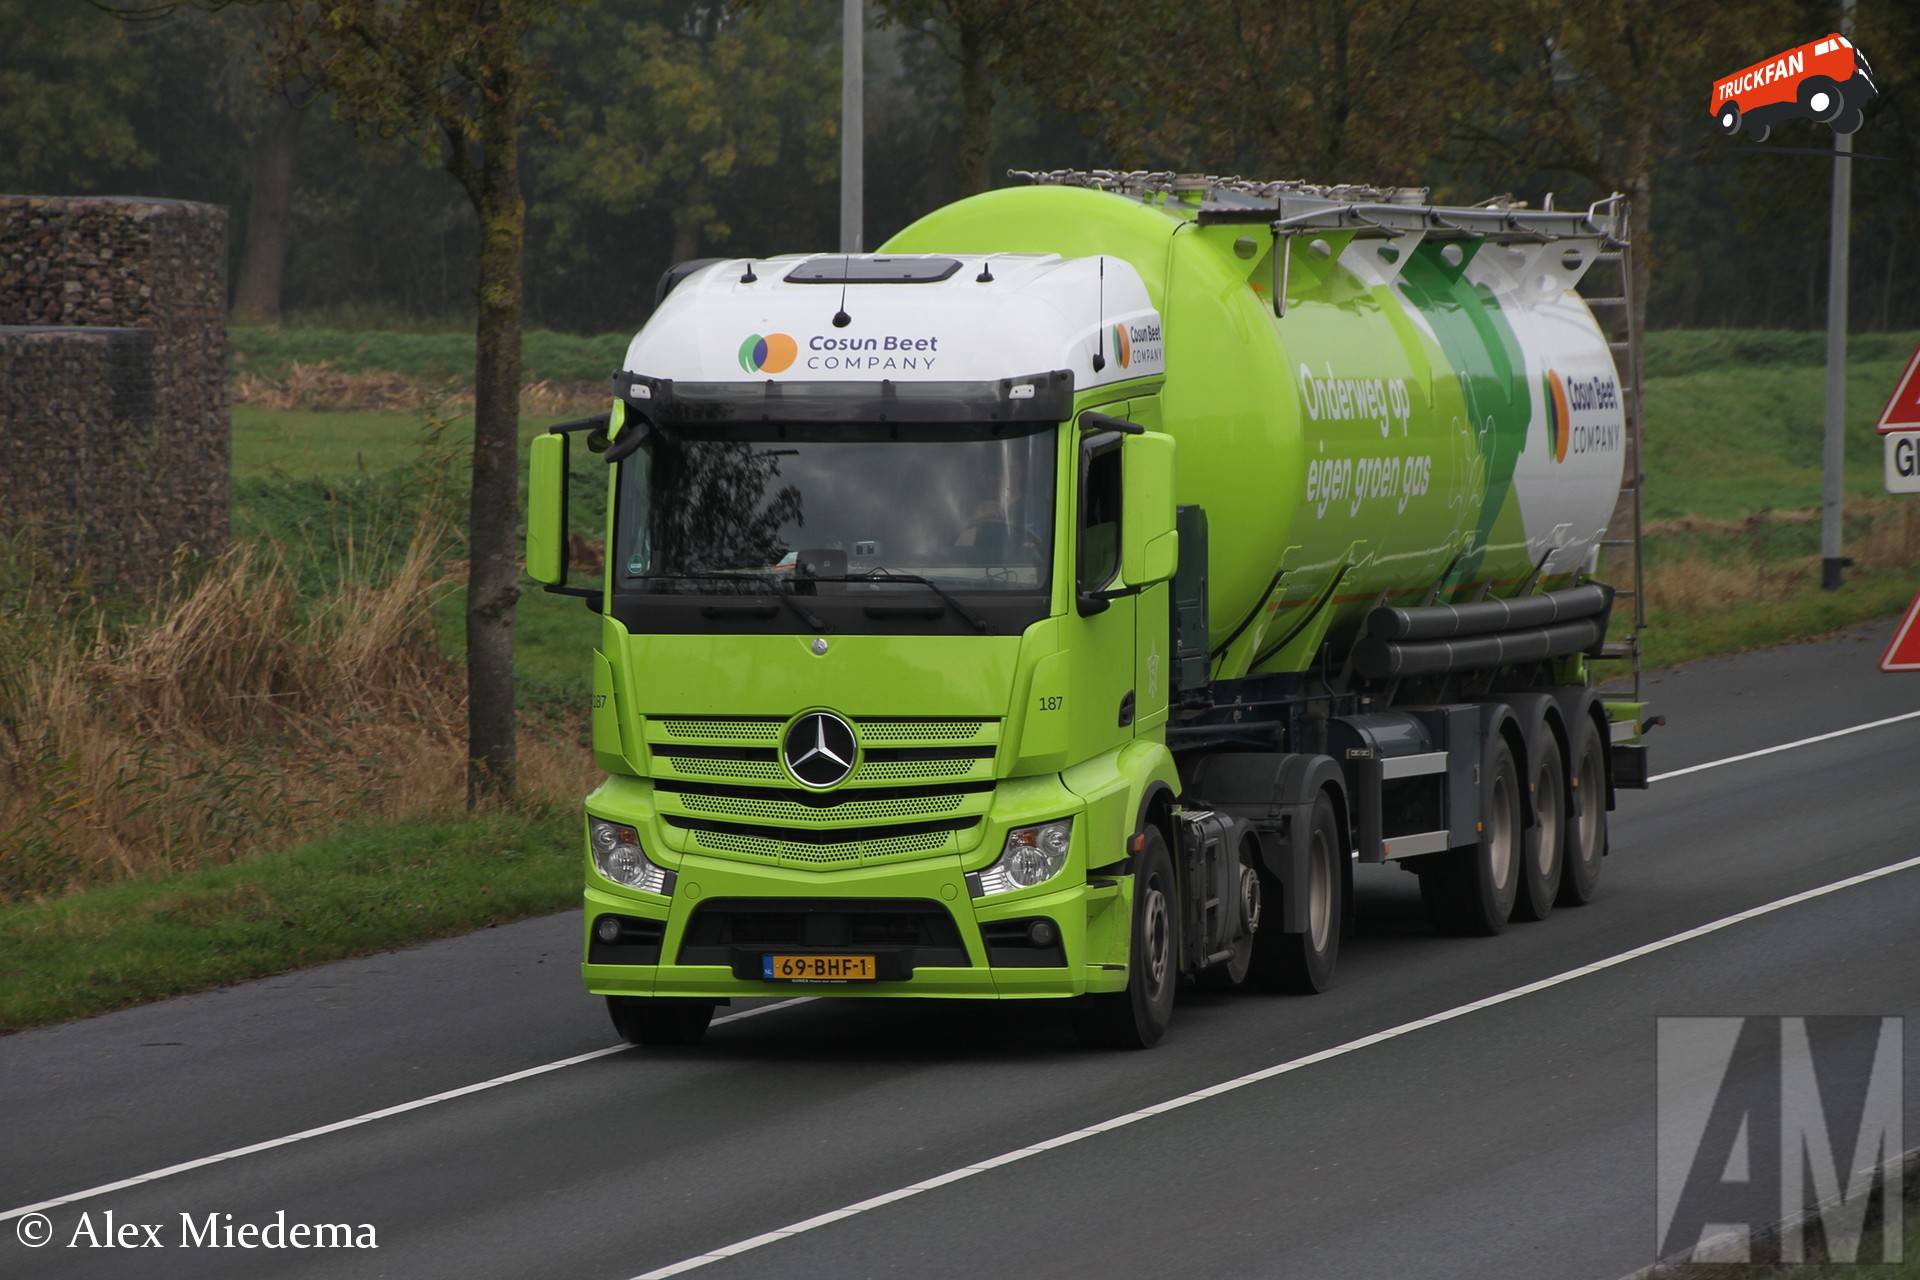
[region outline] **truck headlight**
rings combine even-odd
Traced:
[[[592,860],[600,874],[613,883],[665,896],[672,896],[676,879],[675,873],[651,862],[645,855],[634,827],[590,817],[589,831]]]
[[[1058,875],[1066,864],[1070,847],[1072,819],[1063,819],[1039,825],[1017,828],[1008,833],[1000,858],[985,870],[967,877],[972,896],[981,897],[1036,886]]]

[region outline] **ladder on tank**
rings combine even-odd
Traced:
[[[1624,553],[1629,562],[1632,586],[1616,590],[1616,597],[1629,596],[1632,602],[1632,624],[1625,638],[1603,643],[1600,660],[1628,662],[1633,700],[1641,700],[1642,657],[1641,636],[1647,625],[1644,564],[1642,339],[1635,322],[1630,225],[1623,200],[1614,235],[1605,238],[1593,267],[1612,267],[1613,280],[1596,279],[1593,269],[1582,275],[1578,289],[1606,336],[1621,383],[1625,439],[1625,455],[1621,487],[1606,536],[1600,543],[1601,553]]]

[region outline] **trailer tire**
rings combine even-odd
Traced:
[[[1763,122],[1754,122],[1745,126],[1749,137],[1756,143],[1765,143],[1770,136],[1772,126]]]
[[[1568,835],[1565,868],[1558,894],[1558,905],[1568,907],[1584,905],[1593,898],[1608,845],[1606,750],[1599,728],[1590,716],[1581,716],[1576,734],[1571,793],[1574,803],[1569,806]]]
[[[1569,829],[1569,814],[1567,777],[1559,744],[1551,729],[1542,728],[1533,763],[1535,828],[1533,849],[1524,857],[1520,887],[1515,901],[1514,918],[1526,921],[1545,920],[1554,907],[1564,878]]]
[[[1836,134],[1851,135],[1864,126],[1864,111],[1859,105],[1848,105],[1831,121],[1831,128]]]
[[[1422,872],[1420,881],[1423,900],[1436,926],[1446,933],[1487,936],[1501,933],[1512,914],[1525,860],[1519,773],[1512,749],[1504,735],[1496,732],[1485,753],[1481,833],[1475,844],[1430,856],[1431,866]]]
[[[1181,909],[1173,863],[1164,837],[1157,827],[1148,826],[1136,866],[1127,986],[1123,991],[1082,996],[1076,1012],[1076,1031],[1084,1042],[1099,1048],[1149,1049],[1162,1038],[1171,1022],[1180,969],[1179,924]]]
[[[1344,914],[1342,861],[1345,853],[1332,797],[1323,789],[1314,803],[1307,831],[1306,883],[1294,889],[1306,896],[1307,930],[1291,934],[1283,932],[1279,883],[1269,880],[1261,929],[1255,933],[1249,983],[1262,990],[1315,995],[1331,985],[1339,952]]]
[[[616,1032],[630,1044],[656,1047],[697,1044],[704,1036],[713,1016],[715,1006],[711,1001],[687,998],[608,996],[607,1001],[608,1011]]]

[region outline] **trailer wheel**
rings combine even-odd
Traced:
[[[1568,825],[1569,838],[1565,868],[1558,894],[1559,906],[1582,906],[1593,898],[1608,845],[1606,796],[1606,758],[1600,731],[1591,718],[1582,716],[1576,739],[1573,776],[1572,808],[1577,811]]]
[[[1745,126],[1749,137],[1756,143],[1765,143],[1771,135],[1771,125],[1761,122],[1756,122]]]
[[[1139,1049],[1150,1048],[1162,1038],[1171,1022],[1180,966],[1179,931],[1180,907],[1172,860],[1160,829],[1149,826],[1136,870],[1127,987],[1124,991],[1083,996],[1076,1012],[1076,1030],[1084,1042],[1100,1047]]]
[[[1293,890],[1306,896],[1307,930],[1292,934],[1282,932],[1280,886],[1271,880],[1260,929],[1255,933],[1249,975],[1249,984],[1264,990],[1316,995],[1331,984],[1339,952],[1344,914],[1342,860],[1345,855],[1333,799],[1323,790],[1315,802],[1307,833],[1308,849],[1306,882]]]
[[[1568,828],[1568,812],[1566,775],[1558,743],[1550,729],[1542,729],[1535,765],[1534,804],[1536,821],[1533,853],[1523,859],[1523,872],[1514,910],[1515,919],[1536,921],[1545,919],[1555,904],[1564,875]]]
[[[1848,105],[1832,120],[1831,127],[1836,134],[1850,135],[1858,131],[1864,125],[1864,110],[1856,105]]]
[[[1477,844],[1430,856],[1433,865],[1421,874],[1421,894],[1434,923],[1446,933],[1489,936],[1501,932],[1512,913],[1522,873],[1524,846],[1519,774],[1511,747],[1503,736],[1496,734],[1485,756],[1481,834]]]
[[[1840,87],[1828,77],[1812,77],[1801,84],[1798,95],[1800,107],[1816,122],[1828,123],[1840,114],[1845,105]]]
[[[693,1045],[704,1037],[716,1008],[711,1001],[686,998],[609,996],[607,1000],[609,1015],[617,1033],[630,1044],[650,1046]]]

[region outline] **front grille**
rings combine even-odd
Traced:
[[[658,815],[676,831],[674,848],[802,868],[836,869],[971,849],[991,804],[1002,721],[987,717],[851,717],[860,746],[856,767],[842,785],[818,793],[798,785],[781,759],[780,744],[788,717],[666,715],[644,720]]]
[[[672,826],[688,831],[696,848],[767,860],[799,864],[848,866],[971,846],[970,835],[979,824],[979,819],[913,824],[894,824],[864,829],[765,827],[697,821],[667,815],[664,819]]]
[[[727,964],[751,976],[759,976],[758,956],[767,950],[789,948],[797,952],[838,950],[877,953],[884,958],[882,977],[906,976],[914,965],[967,966],[970,962],[953,916],[937,902],[909,900],[779,899],[716,899],[699,904],[690,917],[680,945],[679,964]]]

